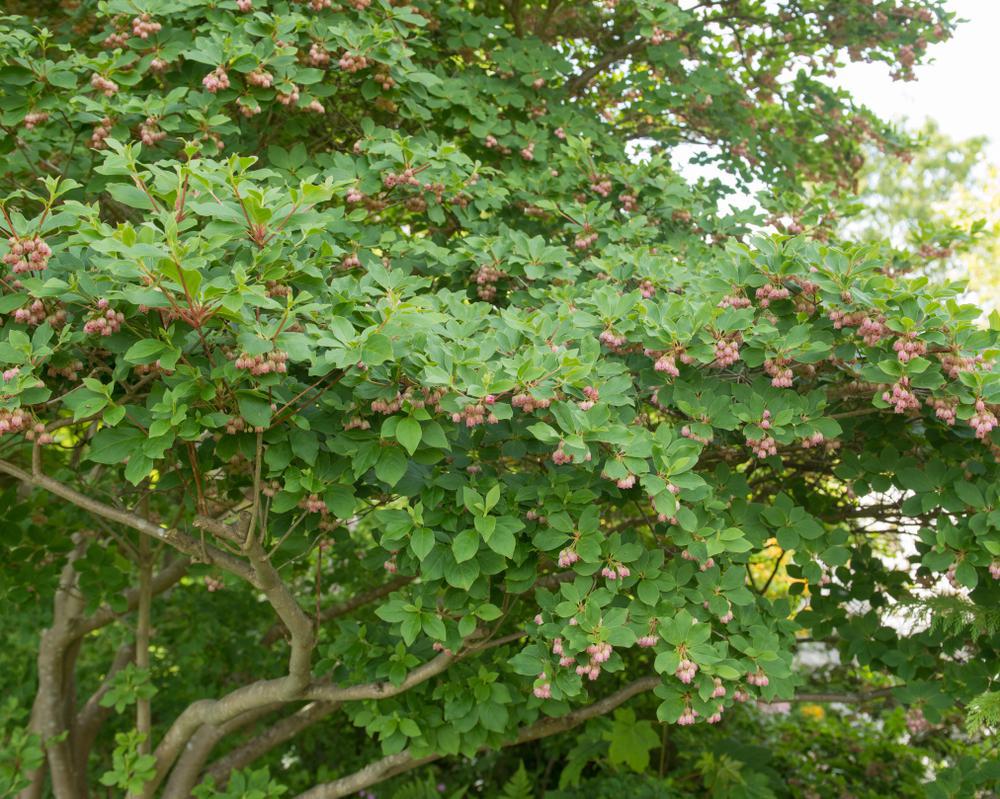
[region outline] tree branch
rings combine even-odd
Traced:
[[[84,602],[78,586],[79,577],[74,564],[86,552],[87,540],[82,534],[75,534],[73,548],[62,571],[53,602],[53,624],[43,631],[39,644],[37,663],[38,686],[32,716],[32,731],[37,733],[46,741],[45,754],[48,761],[52,792],[56,799],[75,799],[78,795],[76,770],[71,746],[67,735],[69,728],[65,699],[66,676],[65,672],[67,651],[77,638],[72,634],[73,624],[82,611]]]
[[[131,662],[135,653],[134,642],[129,642],[119,647],[103,681],[96,691],[91,695],[77,714],[72,742],[74,762],[78,770],[81,783],[86,785],[86,768],[92,746],[101,725],[112,712],[111,707],[104,707],[99,703],[111,686],[115,675]]]
[[[380,586],[358,594],[346,601],[332,606],[324,610],[320,617],[322,622],[326,622],[348,614],[359,608],[387,595],[411,582],[415,578],[406,576],[400,576]],[[278,623],[269,628],[261,640],[261,646],[270,647],[282,634],[285,628],[282,624]]]
[[[255,585],[254,573],[242,559],[210,545],[202,546],[201,542],[175,529],[162,527],[136,514],[110,506],[85,495],[54,479],[40,473],[32,474],[6,461],[0,460],[0,473],[5,473],[26,484],[42,488],[80,508],[102,518],[119,523],[166,543],[196,560],[205,557],[211,563],[230,572]]]
[[[642,37],[607,53],[594,64],[566,82],[566,89],[571,96],[575,96],[583,92],[594,78],[611,65],[642,49],[649,42]]]
[[[309,686],[303,694],[303,698],[331,703],[336,702],[389,698],[397,695],[446,671],[456,659],[455,655],[443,653],[409,672],[404,680],[398,685],[385,681],[380,681],[344,687],[321,683],[315,683]]]
[[[142,798],[151,799],[191,738],[204,725],[221,725],[240,715],[267,705],[290,701],[300,697],[311,681],[311,655],[316,642],[312,622],[302,609],[266,556],[259,541],[254,536],[246,536],[246,552],[253,570],[251,582],[261,590],[291,635],[288,674],[281,678],[257,681],[242,687],[217,700],[200,700],[189,705],[175,720],[155,750],[156,765],[154,778],[144,786]]]
[[[198,782],[201,770],[212,749],[222,738],[255,721],[270,712],[278,708],[280,704],[260,706],[235,717],[220,725],[203,725],[191,739],[171,773],[170,778],[161,795],[161,799],[189,799],[191,792]]]
[[[139,602],[139,589],[128,589],[122,593],[126,603],[126,610],[118,613],[109,605],[103,605],[90,616],[80,620],[75,629],[78,635],[83,636],[112,622],[137,609]],[[185,574],[191,562],[190,557],[176,557],[159,572],[152,577],[151,583],[152,595],[157,596],[175,585]]]
[[[336,712],[340,707],[340,703],[330,703],[314,701],[307,704],[292,714],[282,719],[217,760],[207,770],[204,776],[213,778],[221,788],[233,771],[246,767],[276,747],[290,740],[307,728]]]
[[[590,719],[610,712],[636,695],[651,690],[661,683],[661,678],[655,674],[637,680],[605,698],[558,718],[546,718],[521,729],[515,739],[504,745],[509,746],[532,741],[568,730]],[[406,750],[370,764],[355,773],[334,781],[316,786],[300,794],[296,799],[339,799],[398,774],[437,760],[444,755],[436,754],[416,759]]]

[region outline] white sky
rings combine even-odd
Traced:
[[[952,39],[929,47],[932,63],[915,68],[917,80],[909,82],[893,81],[889,76],[889,66],[882,64],[850,64],[840,71],[838,83],[850,91],[857,100],[867,105],[879,116],[889,119],[906,118],[916,127],[929,117],[935,119],[943,131],[954,138],[962,139],[983,134],[992,140],[987,154],[992,162],[1000,164],[1000,75],[997,70],[997,55],[1000,48],[1000,0],[949,0],[948,9],[966,21],[960,25]]]

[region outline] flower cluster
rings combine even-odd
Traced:
[[[626,337],[615,333],[609,329],[604,329],[599,335],[599,341],[611,349],[618,349],[624,346],[628,341]]]
[[[724,297],[718,302],[717,306],[721,308],[727,308],[740,309],[750,307],[752,303],[749,298],[735,290],[735,292]]]
[[[276,97],[277,101],[283,105],[288,106],[293,106],[297,104],[300,98],[300,92],[298,86],[292,82],[286,92],[282,90],[277,92]]]
[[[44,123],[50,116],[48,112],[31,112],[26,114],[22,122],[23,127],[27,130],[31,130],[37,125]]]
[[[398,185],[403,185],[420,186],[420,182],[416,177],[416,172],[412,167],[408,167],[398,174],[391,172],[386,173],[383,177],[383,183],[386,188],[392,188]]]
[[[607,176],[599,175],[591,175],[589,179],[590,182],[589,189],[604,198],[608,197],[612,190],[612,182]]]
[[[308,61],[310,65],[320,68],[325,68],[329,65],[331,58],[329,53],[319,42],[313,42],[310,46],[308,54]]]
[[[105,336],[109,336],[119,331],[125,319],[123,312],[117,312],[110,308],[108,300],[103,298],[97,302],[98,315],[88,319],[84,326],[84,332],[88,334]]]
[[[144,40],[148,39],[150,35],[154,34],[160,31],[162,27],[161,23],[154,21],[148,13],[144,13],[132,19],[132,31],[134,36]]]
[[[956,420],[956,400],[952,399],[932,398],[927,400],[927,405],[935,409],[935,416],[949,426],[954,425]]]
[[[748,672],[746,680],[751,685],[762,687],[768,686],[769,680],[766,674],[758,667],[755,672]]]
[[[601,664],[605,663],[610,658],[612,651],[612,647],[610,643],[605,642],[593,643],[587,647],[586,651],[589,656],[588,664],[578,665],[575,670],[578,675],[585,676],[592,681],[596,680],[599,676],[601,671]]]
[[[15,274],[21,274],[33,271],[41,271],[46,269],[52,253],[51,249],[38,235],[28,237],[11,236],[8,240],[10,251],[2,257],[3,263],[11,267],[11,271]]]
[[[981,365],[985,362],[981,353],[973,357],[964,357],[953,352],[949,352],[940,356],[940,360],[942,367],[947,375],[953,379],[958,379],[961,373],[973,371],[977,365]]]
[[[32,326],[36,326],[41,324],[47,320],[47,311],[42,300],[36,299],[27,306],[14,310],[13,317],[16,322]],[[62,311],[63,320],[66,312]]]
[[[581,559],[577,551],[571,547],[567,547],[560,551],[557,562],[561,568],[568,568]]]
[[[715,357],[714,364],[720,368],[725,368],[733,365],[740,360],[740,340],[737,333],[736,336],[719,338],[716,342],[714,352]]]
[[[47,432],[44,424],[39,421],[25,432],[25,438],[30,441],[34,441],[40,445],[51,444],[54,440],[51,434]]]
[[[675,675],[682,683],[689,684],[692,682],[698,670],[697,664],[685,657],[680,660],[675,670]]]
[[[883,392],[882,397],[883,401],[893,406],[895,413],[901,414],[911,410],[919,409],[921,403],[915,393],[911,390],[908,377],[903,376],[892,386],[890,390]]]
[[[112,126],[112,120],[108,117],[104,117],[99,124],[95,127],[90,140],[91,147],[95,149],[103,149],[105,141],[111,134]]]
[[[273,84],[273,76],[261,67],[259,67],[246,75],[246,82],[252,86],[260,88],[270,88]]]
[[[309,513],[324,513],[327,511],[326,504],[315,492],[303,498],[298,502],[298,507]]]
[[[579,402],[578,403],[578,407],[582,410],[586,411],[591,409],[599,401],[599,390],[591,386],[586,386],[582,389],[585,399]]]
[[[533,691],[534,696],[540,699],[546,699],[551,698],[551,685],[547,678],[546,672],[542,671],[539,675],[534,686]]]
[[[489,403],[484,402],[477,402],[471,403],[463,407],[461,411],[452,413],[452,421],[456,424],[463,424],[469,428],[484,424],[497,424],[500,420],[489,409]]]
[[[287,372],[288,354],[279,350],[273,350],[265,354],[250,355],[244,352],[237,357],[234,364],[237,369],[247,371],[256,377],[272,373],[283,374]]]
[[[926,353],[926,346],[923,341],[916,338],[916,334],[912,333],[908,333],[897,339],[893,344],[893,349],[896,351],[899,361],[905,363],[916,357],[921,356]]]
[[[993,429],[998,425],[997,417],[986,406],[982,399],[977,399],[974,407],[975,412],[969,420],[969,424],[974,429],[976,437],[981,440],[985,440]]]
[[[355,73],[368,67],[368,60],[364,55],[345,52],[338,61],[339,68],[349,73]]]
[[[889,330],[885,323],[884,317],[879,317],[873,318],[866,315],[862,320],[858,328],[858,333],[862,338],[865,344],[872,346],[876,345],[880,341],[889,334]]]
[[[803,438],[801,442],[802,448],[807,449],[819,447],[825,443],[825,436],[820,432],[816,432]]]
[[[788,288],[782,285],[777,285],[768,283],[756,289],[755,296],[762,308],[767,308],[772,301],[788,299],[790,292]]]
[[[105,97],[113,97],[119,90],[118,84],[102,76],[98,73],[93,73],[91,77],[90,83],[92,87],[104,93]]]
[[[764,365],[765,372],[772,378],[771,385],[776,388],[791,388],[793,384],[793,371],[786,365],[790,362],[781,356],[776,358],[765,360]]]
[[[142,142],[148,146],[152,146],[165,138],[167,134],[158,128],[158,120],[154,117],[147,117],[144,122],[140,125],[140,138]]]
[[[932,726],[925,717],[921,709],[917,707],[912,707],[907,711],[905,719],[906,727],[910,734],[914,736],[923,734],[931,730]]]
[[[604,566],[601,570],[601,576],[613,581],[619,579],[624,579],[630,576],[631,573],[627,566],[619,563],[617,564],[611,564]]]
[[[483,264],[478,268],[475,278],[479,298],[485,301],[492,301],[496,295],[496,283],[507,274],[494,266]]]
[[[214,93],[230,88],[230,82],[229,77],[225,69],[220,64],[216,69],[209,73],[203,78],[202,83],[207,92]]]
[[[674,354],[664,354],[657,357],[654,363],[654,370],[658,372],[662,372],[671,377],[678,377],[680,373],[676,364],[676,360]]]
[[[839,330],[848,327],[855,327],[860,325],[866,317],[865,313],[861,311],[849,312],[839,309],[834,308],[828,312],[828,316],[833,323],[834,328]]]
[[[512,406],[521,410],[526,413],[530,413],[537,409],[545,409],[550,406],[551,400],[547,398],[538,398],[527,392],[522,392],[513,396],[511,402]]]
[[[30,419],[24,410],[20,409],[15,409],[11,410],[0,408],[0,436],[10,433],[18,433],[30,424]]]
[[[586,250],[595,244],[598,238],[598,233],[589,227],[589,225],[585,225],[583,231],[574,238],[573,246],[579,250]]]

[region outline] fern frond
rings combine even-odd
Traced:
[[[1000,608],[994,608],[979,606],[960,596],[954,595],[941,595],[925,597],[912,597],[893,606],[893,612],[901,614],[909,621],[926,625],[933,631],[951,635],[966,635],[973,638],[991,636],[1000,633]]]
[[[504,787],[499,799],[535,799],[533,787],[529,776],[522,761],[517,771]]]
[[[982,694],[970,701],[967,707],[966,725],[969,733],[976,733],[986,728],[996,727],[1000,726],[1000,692],[995,691]]]

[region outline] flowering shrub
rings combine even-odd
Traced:
[[[909,277],[897,254],[830,238],[836,211],[868,141],[896,151],[906,143],[821,81],[840,54],[892,63],[901,78],[952,23],[937,2],[803,2],[803,13],[772,12],[753,0],[683,7],[671,2],[513,4],[506,14],[467,3],[167,1],[139,9],[124,1],[57,3],[44,19],[0,19],[4,266],[0,276],[0,475],[34,511],[13,514],[3,592],[13,602],[52,602],[52,617],[40,639],[33,733],[45,741],[46,764],[24,773],[25,788],[73,798],[95,781],[88,753],[109,769],[100,777],[136,796],[188,796],[337,712],[381,746],[369,763],[330,763],[301,797],[342,797],[434,759],[552,735],[612,710],[639,693],[655,692],[661,722],[722,724],[735,701],[790,698],[802,680],[792,667],[797,636],[807,631],[892,681],[897,701],[936,712],[984,692],[997,676],[996,634],[893,626],[890,609],[948,578],[973,607],[1000,598],[996,330],[984,330],[956,287]],[[158,691],[115,718],[119,736],[96,737],[104,718],[95,711],[66,720],[74,657],[135,614],[135,641],[100,673],[112,675],[133,659]],[[721,169],[770,186],[759,211],[719,211],[727,190],[719,182],[690,183],[669,165],[672,144],[700,139]],[[224,597],[233,596],[221,673],[185,644],[191,627],[214,625]],[[779,599],[748,575],[750,559],[775,544],[796,588]],[[802,204],[806,184],[826,184],[825,204]],[[894,560],[879,558],[899,535],[913,538]],[[156,619],[184,606],[185,625]],[[213,675],[179,687],[176,673]]]

